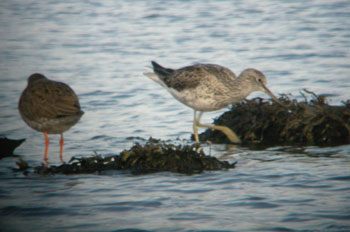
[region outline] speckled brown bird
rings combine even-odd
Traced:
[[[166,89],[178,100],[194,110],[193,130],[196,142],[199,144],[198,127],[208,128],[218,130],[224,133],[232,143],[241,143],[240,139],[232,130],[225,126],[209,125],[199,123],[203,112],[215,111],[223,108],[229,105],[238,103],[244,99],[253,92],[260,91],[265,93],[271,97],[275,102],[281,104],[272,92],[267,87],[267,83],[265,75],[258,70],[250,68],[245,70],[237,77],[232,71],[225,67],[213,64],[199,64],[188,66],[178,69],[165,68],[152,60],[152,64],[154,73],[143,73],[148,77],[159,84]],[[197,111],[199,111],[199,115],[197,117]]]
[[[48,164],[48,157],[49,139],[48,134],[61,134],[60,143],[60,160],[64,162],[62,157],[64,144],[63,133],[77,123],[84,113],[80,108],[79,99],[72,89],[65,83],[54,81],[47,78],[44,75],[36,73],[28,77],[28,84],[20,96],[18,107],[19,111],[22,118],[28,126],[37,131],[44,133],[46,146],[45,149],[44,161]]]

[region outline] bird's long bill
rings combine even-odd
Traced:
[[[283,104],[278,100],[278,98],[266,87],[268,86],[265,86],[264,84],[262,85],[264,89],[266,94],[270,96],[275,102],[281,105]]]

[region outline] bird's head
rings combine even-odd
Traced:
[[[47,80],[47,78],[43,75],[39,73],[35,73],[31,75],[28,78],[28,85],[31,85],[39,81],[43,80]]]
[[[243,71],[240,76],[245,79],[249,82],[253,91],[260,91],[265,93],[271,97],[274,101],[280,104],[281,104],[277,97],[268,89],[267,85],[267,81],[265,76],[261,71],[254,69],[250,68]]]

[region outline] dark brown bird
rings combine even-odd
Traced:
[[[35,73],[28,78],[28,85],[24,90],[19,100],[18,108],[22,118],[28,126],[37,131],[44,133],[46,146],[45,149],[44,161],[48,164],[48,157],[49,139],[48,134],[61,134],[60,145],[60,160],[64,163],[62,156],[63,152],[64,139],[63,138],[63,133],[77,123],[84,113],[80,107],[79,100],[77,96],[71,88],[67,84],[50,80],[41,74]]]

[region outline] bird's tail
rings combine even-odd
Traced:
[[[154,73],[155,73],[160,76],[165,77],[173,73],[174,71],[174,69],[167,68],[163,67],[154,61],[151,61],[153,67]]]

